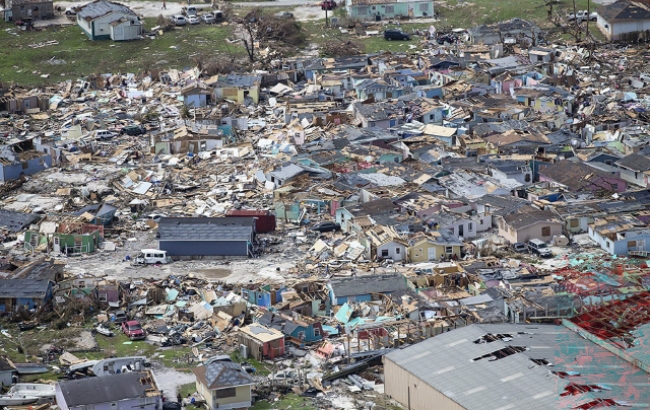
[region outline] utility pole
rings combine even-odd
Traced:
[[[590,0],[588,0],[587,3],[587,7],[586,26],[586,39],[590,38],[589,37],[589,31],[590,13]]]

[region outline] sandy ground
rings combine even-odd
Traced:
[[[101,251],[96,254],[78,257],[62,258],[68,262],[66,271],[73,274],[88,276],[106,277],[110,279],[122,280],[132,278],[164,278],[170,275],[185,275],[189,274],[212,281],[239,284],[262,281],[279,282],[294,276],[287,271],[294,266],[291,251],[280,254],[265,255],[258,259],[213,260],[195,261],[180,261],[165,265],[133,266],[131,262],[124,261],[127,255],[134,259],[141,249],[158,249],[158,244],[152,232],[139,232],[134,239],[126,242],[124,247],[120,247],[114,252]],[[297,261],[300,252],[296,250],[294,255]]]

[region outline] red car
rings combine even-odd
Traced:
[[[321,9],[324,10],[332,10],[336,8],[337,6],[337,5],[336,1],[332,0],[326,0],[321,3]]]
[[[132,340],[138,340],[145,339],[146,335],[139,322],[137,321],[127,321],[122,323],[122,329],[125,334]]]

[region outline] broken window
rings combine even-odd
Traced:
[[[500,349],[484,355],[476,357],[471,361],[478,361],[484,359],[490,359],[487,361],[495,361],[509,356],[518,353],[522,352],[527,350],[526,347],[520,346],[507,346],[507,347]]]
[[[387,13],[393,14],[394,12],[394,5],[386,5],[385,8],[385,13],[389,14]]]
[[[576,219],[571,219],[569,223],[571,228],[575,228],[579,226],[579,221]]]
[[[383,257],[387,257],[389,256],[389,252],[388,249],[384,249],[383,251],[382,249],[381,256]]]
[[[551,231],[550,227],[546,226],[547,227],[542,227],[541,234],[543,237],[547,237],[551,235]]]
[[[635,241],[628,241],[627,245],[629,249],[630,248],[636,248],[637,244],[637,242]]]

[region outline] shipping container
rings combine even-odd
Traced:
[[[230,210],[226,213],[226,217],[253,217],[257,218],[255,226],[255,231],[258,233],[264,233],[271,232],[275,231],[276,227],[276,220],[275,215],[268,210],[236,210],[232,209],[234,210]]]

